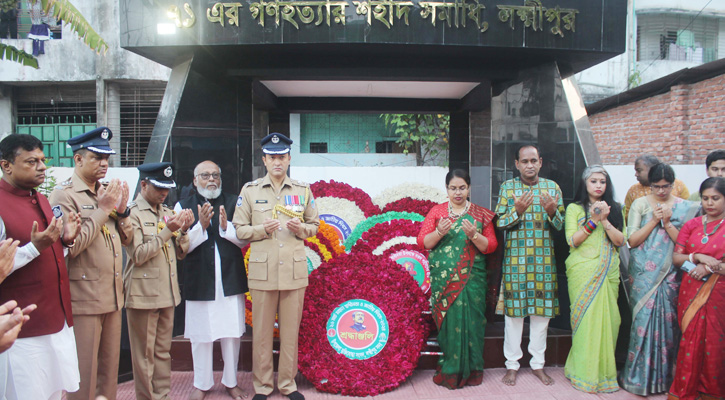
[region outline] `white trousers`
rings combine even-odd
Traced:
[[[520,367],[519,361],[523,355],[521,345],[524,323],[524,318],[513,318],[505,315],[505,326],[504,353],[506,360],[505,364],[507,369],[518,370]],[[545,354],[547,342],[547,331],[550,318],[538,316],[530,316],[530,328],[528,352],[532,357],[530,364],[531,369],[543,369],[545,362]]]
[[[206,392],[214,385],[213,372],[213,342],[195,342],[191,340],[194,375],[194,387]],[[234,337],[232,338],[221,338],[220,341],[222,357],[224,364],[222,378],[222,383],[225,387],[232,388],[237,386],[237,374],[240,350],[240,338]]]

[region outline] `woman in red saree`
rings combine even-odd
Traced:
[[[435,383],[453,389],[460,388],[466,385],[478,385],[482,383],[483,369],[483,342],[486,323],[485,306],[487,279],[485,254],[493,252],[498,247],[492,220],[494,216],[492,211],[471,203],[467,200],[470,188],[470,177],[465,170],[453,170],[446,175],[446,187],[450,201],[433,207],[426,217],[418,237],[418,244],[430,250],[429,259],[431,274],[431,309],[438,332],[438,342],[443,352],[433,379]]]
[[[723,262],[725,249],[725,178],[715,177],[706,180],[701,184],[700,191],[704,216],[688,221],[679,232],[672,262],[677,266],[681,266],[687,261],[697,265],[682,280],[678,303],[678,316],[682,332],[682,337],[675,367],[675,377],[669,393],[668,399],[692,400],[697,399],[725,399],[725,279],[720,275],[725,275],[725,266]]]

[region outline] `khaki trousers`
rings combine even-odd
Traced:
[[[280,350],[277,385],[281,394],[286,395],[298,390],[294,379],[297,373],[298,359],[298,336],[303,307],[305,288],[281,291],[269,291],[250,289],[250,293],[252,297],[253,339],[253,384],[255,393],[267,395],[271,394],[274,388],[273,379],[273,332],[275,319],[277,313],[280,331]]]
[[[80,377],[80,388],[77,392],[67,393],[68,400],[95,400],[97,396],[103,395],[109,400],[116,400],[122,321],[122,311],[118,310],[110,313],[93,315],[74,315],[74,329],[78,358]]]
[[[155,400],[168,399],[170,390],[171,360],[170,353],[174,316],[174,306],[160,309],[127,309],[127,314],[136,399],[141,400]]]

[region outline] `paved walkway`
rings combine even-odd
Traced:
[[[609,394],[589,394],[578,391],[572,387],[564,376],[564,369],[560,367],[545,368],[547,372],[555,381],[554,385],[544,386],[527,368],[520,371],[516,387],[504,386],[500,381],[505,373],[505,369],[486,369],[482,385],[455,390],[449,390],[432,383],[433,370],[418,370],[395,390],[373,397],[374,399],[389,400],[443,399],[488,400],[571,400],[575,399],[604,400],[642,400],[646,398],[632,394],[622,390]],[[193,376],[193,372],[172,372],[171,398],[175,400],[185,400],[191,391]],[[297,381],[300,390],[308,400],[321,400],[344,399],[351,400],[356,398],[319,392],[299,374]],[[119,385],[117,400],[134,400],[133,382],[127,382]],[[205,400],[230,400],[221,384],[217,383],[207,395]],[[239,385],[245,390],[252,392],[252,379],[251,372],[239,372]],[[272,400],[287,400],[277,390],[268,398]],[[658,395],[647,398],[651,400],[664,400],[666,395]],[[221,378],[218,371],[215,376],[218,383]]]

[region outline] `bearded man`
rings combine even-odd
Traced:
[[[190,248],[185,261],[183,296],[186,301],[185,328],[185,337],[191,340],[194,371],[194,389],[189,398],[193,400],[202,400],[214,384],[212,362],[213,342],[219,338],[224,364],[222,382],[231,398],[240,400],[247,395],[237,385],[237,373],[240,349],[240,338],[245,332],[245,311],[244,294],[247,290],[247,279],[243,266],[243,256],[240,250],[248,242],[237,239],[235,228],[231,222],[236,208],[236,197],[222,192],[222,180],[220,167],[212,161],[205,161],[195,166],[193,183],[197,193],[178,202],[175,209],[192,209],[198,222],[189,230]]]

